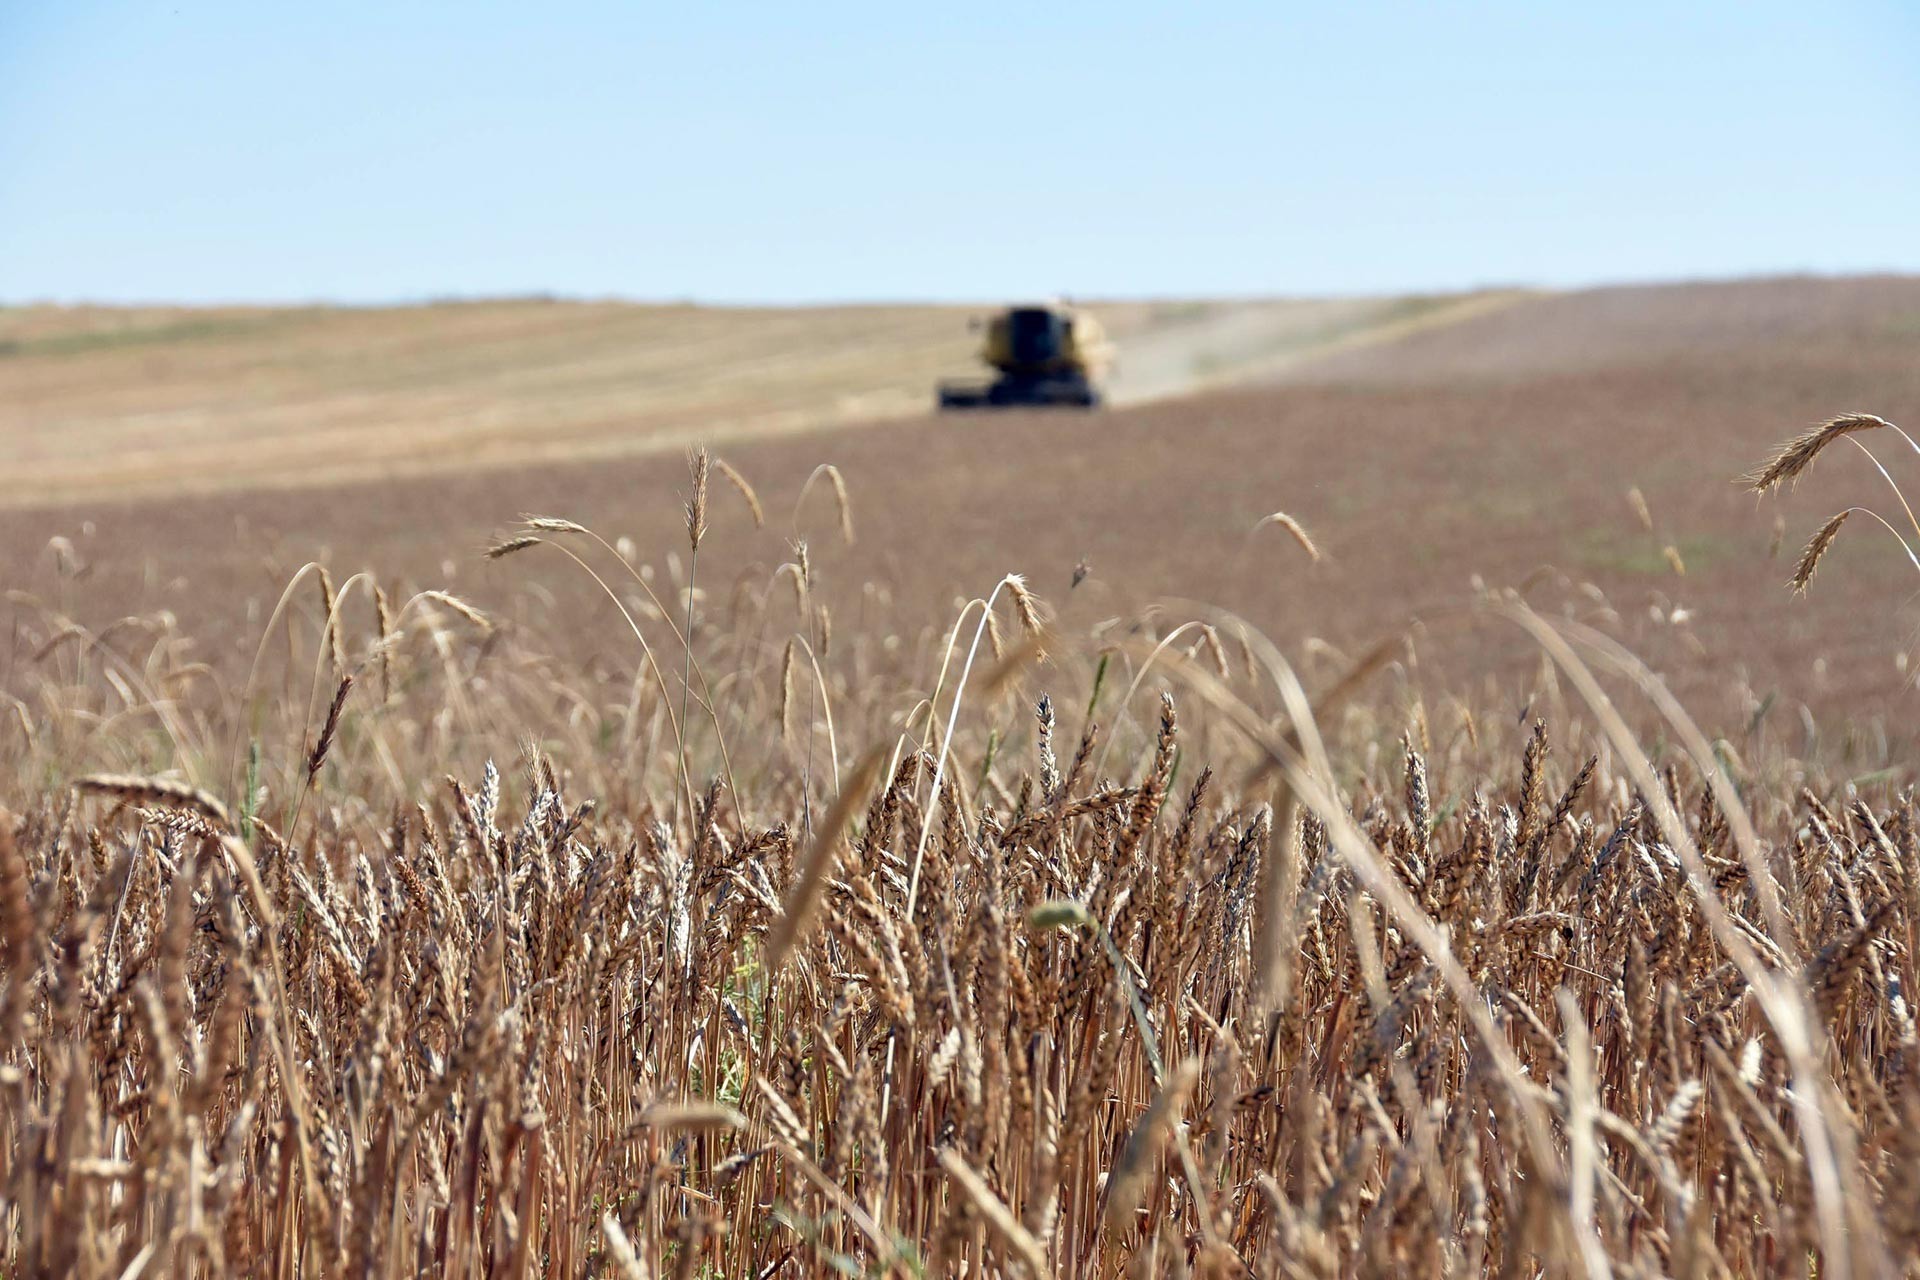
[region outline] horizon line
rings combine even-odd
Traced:
[[[1561,294],[1627,289],[1728,285],[1809,279],[1831,281],[1920,278],[1920,270],[1888,267],[1852,270],[1784,269],[1725,274],[1607,278],[1575,283],[1493,282],[1441,287],[1316,292],[1234,291],[1183,293],[1098,294],[1038,291],[1032,294],[959,297],[850,296],[841,298],[774,299],[682,296],[655,297],[615,292],[599,294],[540,289],[517,291],[400,295],[381,299],[299,298],[219,298],[185,301],[175,298],[37,297],[21,300],[0,297],[0,311],[43,309],[86,310],[396,310],[526,303],[732,310],[948,309],[1006,305],[1016,301],[1049,299],[1093,306],[1200,303],[1243,303],[1443,297],[1507,292]]]

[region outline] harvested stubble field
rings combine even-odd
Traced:
[[[1805,422],[1856,404],[1912,421],[1920,385],[1900,357],[1920,285],[1801,282],[1544,299],[1291,373],[1288,385],[1073,421],[1016,417],[729,446],[734,471],[649,463],[7,516],[6,534],[37,561],[14,592],[0,832],[0,1216],[9,1272],[58,1274],[1155,1275],[1898,1273],[1920,1250],[1920,1050],[1912,1010],[1920,837],[1900,712],[1905,569],[1850,523],[1800,603],[1783,589],[1804,532],[1855,498],[1893,515],[1849,442],[1912,474],[1891,431],[1830,432],[1789,498],[1790,545],[1768,559],[1773,513],[1729,482]],[[1702,733],[1616,638],[1650,657],[1704,712]],[[1885,731],[1821,732],[1879,701]]]
[[[902,417],[930,403],[937,378],[976,373],[967,322],[979,310],[928,306],[761,308],[558,301],[539,298],[384,308],[108,308],[47,306],[0,309],[0,467],[10,479],[0,507],[211,492],[527,466],[534,462],[676,453],[697,442],[722,443]],[[1114,392],[1127,402],[1165,396],[1242,371],[1280,369],[1301,354],[1415,329],[1425,322],[1488,308],[1518,294],[1496,293],[1461,297],[1103,304],[1100,315],[1128,353]]]

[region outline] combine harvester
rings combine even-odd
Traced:
[[[1113,351],[1098,323],[1090,315],[1064,304],[1011,307],[972,327],[986,331],[979,357],[998,375],[990,382],[942,383],[937,394],[940,409],[963,409],[1061,406],[1093,409],[1102,402],[1101,382],[1109,371]]]

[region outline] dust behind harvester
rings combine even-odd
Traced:
[[[1013,306],[986,320],[980,359],[998,374],[992,381],[942,383],[939,389],[939,406],[944,409],[1055,406],[1093,408],[1102,402],[1101,384],[1112,353],[1098,322],[1085,312],[1063,305]]]

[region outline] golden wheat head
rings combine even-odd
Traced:
[[[1822,450],[1840,437],[1893,425],[1879,416],[1865,413],[1854,413],[1834,417],[1805,431],[1781,445],[1767,461],[1741,478],[1741,484],[1755,493],[1765,493],[1781,485],[1791,483],[1807,470]]]
[[[1285,530],[1308,556],[1312,562],[1317,563],[1321,558],[1321,553],[1303,526],[1288,513],[1277,511],[1262,518],[1254,527],[1253,532],[1257,533],[1262,529],[1271,525],[1277,525]]]
[[[686,505],[686,525],[690,546],[696,553],[707,528],[708,479],[711,460],[707,448],[699,447],[689,454],[689,462],[693,483],[693,493]]]
[[[1811,538],[1802,552],[1789,585],[1797,593],[1804,593],[1820,562],[1836,538],[1841,527],[1854,509],[1850,508],[1841,511],[1829,519]]]
[[[562,518],[524,514],[521,519],[523,525],[528,531],[568,534],[589,534],[588,530],[577,522]]]
[[[490,560],[497,560],[539,544],[544,540],[531,534],[516,536],[505,540],[486,549],[484,556]]]
[[[713,467],[736,489],[748,506],[755,528],[764,527],[764,511],[757,493],[741,472],[724,459],[716,456],[713,460]]]

